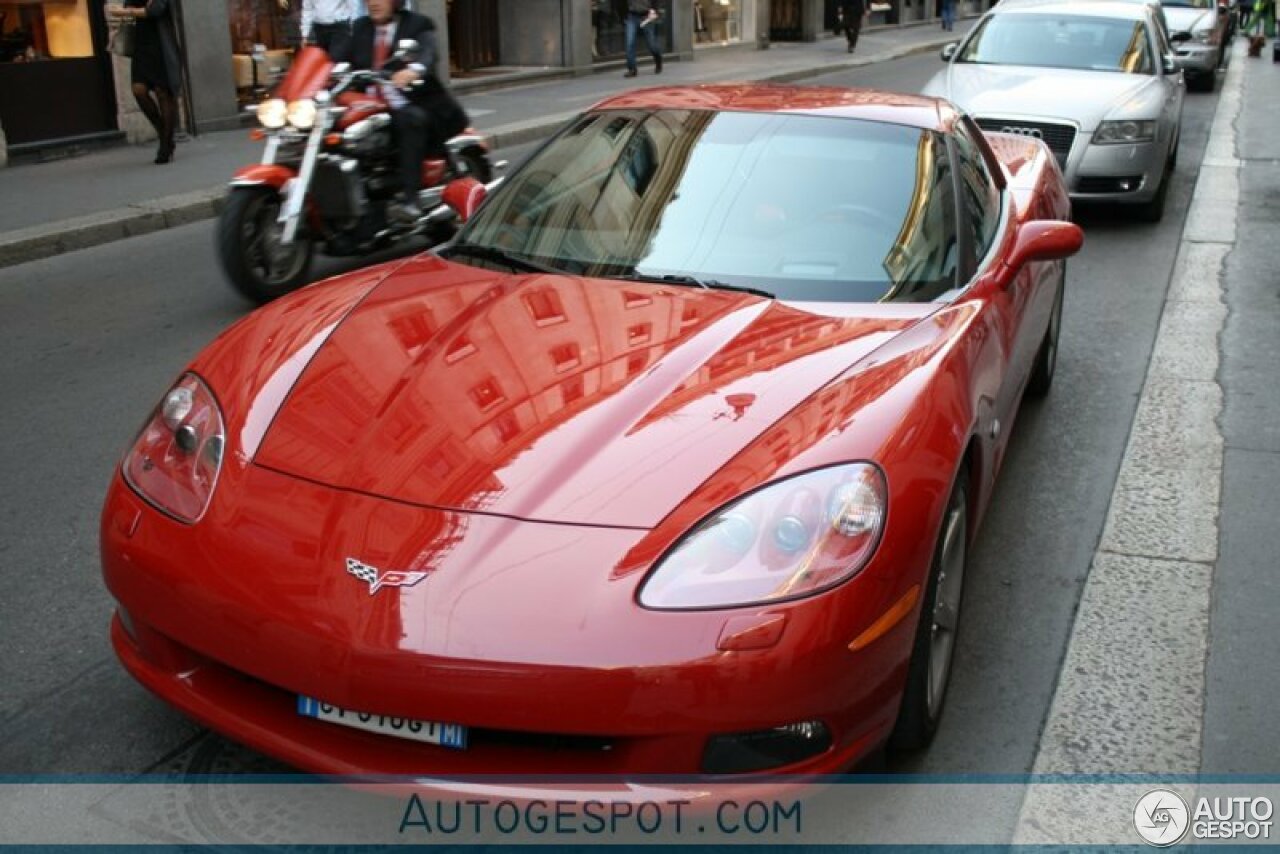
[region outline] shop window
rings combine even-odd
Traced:
[[[68,0],[68,2],[48,2],[0,3],[0,62],[18,62],[93,56],[95,52],[87,0]]]
[[[301,44],[301,0],[228,0],[228,12],[233,58],[233,73],[238,98],[243,104],[260,100],[287,70],[295,52]]]

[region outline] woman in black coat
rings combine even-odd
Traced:
[[[124,5],[109,8],[109,13],[114,17],[133,21],[136,27],[131,67],[132,91],[140,109],[156,131],[159,141],[155,164],[169,163],[173,158],[178,111],[177,96],[182,82],[177,40],[170,0],[125,0]]]

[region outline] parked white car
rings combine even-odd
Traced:
[[[1185,89],[1184,77],[1151,4],[1100,0],[1020,0],[1001,4],[988,12],[962,41],[947,45],[941,53],[948,66],[927,84],[923,93],[947,98],[972,116],[984,130],[1021,134],[1043,140],[1056,157],[1073,200],[1131,205],[1139,218],[1157,222],[1163,215],[1169,178],[1176,159]]]

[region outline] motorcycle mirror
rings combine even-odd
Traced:
[[[341,75],[347,73],[350,69],[350,63],[346,62],[339,62],[332,67],[331,74],[336,75]]]
[[[468,177],[463,177],[451,181],[444,189],[442,195],[442,202],[456,212],[462,222],[468,221],[474,214],[486,197],[487,193],[486,187],[474,178]]]
[[[414,39],[402,39],[397,42],[397,54],[403,56],[403,55],[416,54],[421,49],[418,41]]]

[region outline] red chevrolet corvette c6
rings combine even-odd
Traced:
[[[336,773],[802,774],[843,770],[881,744],[926,745],[942,714],[959,617],[967,549],[988,500],[1022,396],[1047,392],[1056,361],[1066,259],[1082,245],[1055,160],[1038,140],[985,135],[945,100],[856,90],[725,85],[636,91],[610,99],[573,120],[478,206],[452,242],[429,253],[321,282],[246,317],[202,351],[166,394],[115,474],[100,526],[105,580],[119,607],[110,634],[121,661],[148,688],[204,725],[300,768]]]

